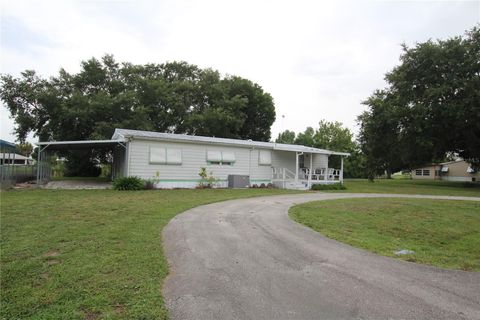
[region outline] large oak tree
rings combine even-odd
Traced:
[[[222,137],[269,141],[271,132],[270,128],[275,119],[275,111],[272,97],[257,84],[236,76],[221,76],[217,70],[205,69],[183,62],[137,65],[130,63],[119,63],[109,54],[99,60],[94,58],[82,62],[80,71],[73,74],[61,69],[56,76],[48,78],[41,77],[31,70],[24,71],[19,78],[3,74],[0,79],[1,83],[0,97],[15,120],[15,131],[20,141],[24,140],[31,131],[42,141],[59,140],[110,139],[115,128],[121,128]],[[90,152],[90,162],[99,155]]]
[[[428,162],[441,160],[448,154],[457,154],[478,167],[480,160],[480,29],[475,27],[463,36],[442,40],[419,43],[412,47],[403,46],[403,53],[400,58],[400,64],[386,75],[387,87],[383,90],[377,91],[364,102],[369,108],[358,118],[360,126],[360,139],[371,173],[390,172],[405,168],[411,168]]]

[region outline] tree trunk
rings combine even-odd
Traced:
[[[387,169],[385,172],[386,174],[386,178],[388,179],[392,179],[391,175],[392,177],[392,174],[391,169]]]

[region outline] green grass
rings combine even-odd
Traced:
[[[330,238],[382,255],[445,268],[480,271],[480,202],[468,201],[414,199],[379,198],[365,199],[347,199],[312,202],[292,207],[289,214],[292,219],[317,231]],[[398,256],[393,253],[402,249],[413,250],[414,254]]]
[[[18,319],[163,319],[167,317],[161,294],[162,281],[168,273],[167,263],[162,251],[161,230],[177,214],[198,205],[230,199],[266,195],[285,194],[287,191],[259,189],[229,190],[205,190],[166,190],[125,192],[109,190],[29,190],[1,192],[1,299],[0,318],[9,320]]]
[[[340,191],[342,190],[329,191],[331,192],[354,193],[382,193],[405,194],[419,194],[440,195],[463,196],[473,196],[480,197],[480,183],[467,183],[461,182],[413,180],[396,179],[382,180],[378,179],[373,182],[361,179],[353,179],[345,181],[346,190]]]

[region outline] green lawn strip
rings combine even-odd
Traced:
[[[330,238],[382,255],[435,266],[453,269],[480,271],[480,203],[474,201],[380,198],[371,199],[351,199],[333,200],[312,202],[292,207],[289,213],[291,218],[317,231]],[[394,252],[402,249],[413,250],[414,254],[396,256]]]
[[[378,179],[373,182],[363,179],[349,179],[345,181],[346,190],[324,191],[327,192],[358,193],[379,193],[402,194],[446,195],[457,196],[471,196],[480,197],[480,182],[472,183],[445,181],[435,181],[396,179]]]
[[[251,189],[237,190],[166,190],[126,192],[107,190],[34,190],[1,192],[1,302],[0,319],[165,319],[167,315],[161,294],[161,284],[168,272],[167,263],[162,251],[161,238],[162,228],[177,214],[195,206],[229,199],[289,193],[281,190]]]

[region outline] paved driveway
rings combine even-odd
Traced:
[[[287,214],[289,207],[295,204],[315,200],[360,197],[385,197],[393,195],[353,194],[317,194],[277,196],[236,200],[198,207],[177,216],[164,229],[165,250],[171,266],[171,272],[164,285],[166,304],[172,319],[450,319],[480,319],[480,273],[445,270],[379,256],[326,238],[318,233],[291,220]],[[474,198],[456,197],[428,197],[435,198],[465,200]]]

